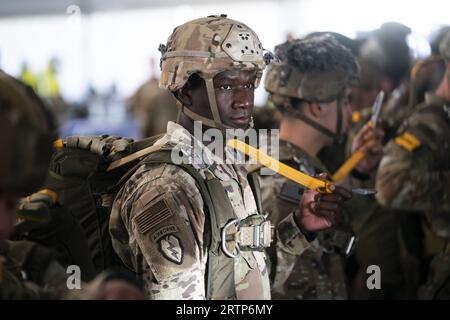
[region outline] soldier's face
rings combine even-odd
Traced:
[[[236,128],[247,129],[250,125],[253,106],[254,106],[254,86],[256,79],[256,75],[255,71],[247,70],[230,69],[222,72],[216,75],[213,80],[213,84],[215,93],[216,101],[221,119],[222,123],[229,127]],[[194,79],[188,87],[188,91],[186,95],[189,97],[189,106],[192,110],[205,117],[212,119],[212,113],[210,108],[209,101],[205,84],[203,80],[201,81]]]
[[[254,102],[254,86],[256,79],[255,71],[231,69],[220,73],[215,76],[213,80],[214,84],[216,99],[222,122],[226,125],[235,128],[245,129],[249,127],[251,119]]]

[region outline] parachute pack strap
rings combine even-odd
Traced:
[[[221,183],[218,179],[206,180],[206,184],[207,190],[201,194],[208,193],[207,200],[209,204],[207,208],[215,208],[212,210],[208,210],[210,214],[211,234],[211,240],[208,261],[208,271],[206,287],[207,291],[207,298],[215,300],[231,299],[236,298],[234,266],[234,258],[231,258],[219,251],[221,243],[221,231],[229,221],[237,219],[228,197]],[[214,215],[210,213],[213,211]]]
[[[153,145],[148,147],[117,160],[111,163],[108,167],[106,171],[108,172],[110,171],[118,168],[133,161],[149,154],[157,151],[161,149],[162,145]]]
[[[229,258],[219,252],[221,240],[221,228],[230,220],[236,218],[228,197],[222,185],[219,180],[215,178],[205,180],[193,166],[185,164],[177,164],[177,166],[183,169],[195,179],[200,191],[207,210],[203,243],[209,246],[207,268],[208,270],[205,281],[206,295],[208,299],[231,299],[236,297],[234,274],[234,259]],[[152,164],[162,163],[173,164],[170,150],[160,150],[147,156],[141,163],[154,163]]]
[[[259,213],[262,214],[262,199],[259,182],[258,177],[258,172],[254,171],[250,173],[247,176],[248,181],[251,188],[256,201],[257,207]]]

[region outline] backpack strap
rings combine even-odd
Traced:
[[[262,199],[260,186],[258,177],[259,175],[257,171],[253,171],[246,176],[255,199],[257,207],[259,213],[263,214],[262,205]]]

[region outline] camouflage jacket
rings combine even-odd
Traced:
[[[311,247],[300,257],[292,255],[280,256],[278,251],[276,259],[277,267],[274,276],[273,294],[275,298],[284,299],[347,299],[346,279],[343,267],[342,256],[336,252],[335,245],[342,241],[346,244],[345,239],[350,233],[340,228],[335,228],[330,230],[319,233],[318,238],[311,242]],[[285,219],[287,215],[298,207],[303,191],[302,187],[278,174],[272,175],[260,175],[260,182],[262,194],[263,210],[268,212],[271,221],[276,225]],[[314,175],[328,171],[320,161],[320,160],[309,155],[300,148],[280,139],[280,160],[285,163],[309,175]]]
[[[416,111],[405,121],[399,131],[399,135],[386,146],[384,156],[380,164],[376,180],[377,199],[382,205],[402,209],[420,211],[450,211],[450,103],[435,95],[427,94],[425,104],[417,107]]]
[[[208,248],[204,241],[204,233],[209,231],[205,227],[205,204],[195,180],[184,170],[173,164],[142,165],[126,183],[116,196],[111,213],[110,230],[114,248],[125,264],[142,277],[147,295],[152,299],[206,299],[205,282],[207,275]],[[212,175],[219,179],[238,218],[242,219],[257,213],[257,206],[252,192],[247,180],[247,170],[242,166],[223,164],[203,145],[178,124],[169,121],[166,134],[154,145],[177,145],[184,154],[193,154],[195,158],[203,153],[202,161],[193,161],[194,168],[202,175]],[[242,251],[240,257],[235,259],[235,286],[237,299],[270,299],[270,285],[265,253],[261,251]],[[276,245],[281,254],[292,255],[301,254],[309,244],[296,225],[292,213],[277,227],[284,232],[276,233]],[[195,146],[192,153],[192,141]]]

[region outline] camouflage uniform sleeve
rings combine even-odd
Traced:
[[[300,255],[309,247],[309,243],[306,238],[297,225],[294,216],[294,212],[290,212],[288,216],[283,219],[277,226],[277,246],[280,251],[287,254],[294,255]]]
[[[438,170],[439,164],[449,160],[448,154],[438,146],[444,146],[446,141],[439,141],[443,138],[433,126],[422,121],[419,126],[409,128],[407,131],[420,138],[420,143],[408,149],[398,143],[398,140],[391,141],[385,148],[385,154],[380,164],[376,178],[377,200],[381,205],[393,208],[417,211],[425,211],[430,209],[446,211],[450,209],[450,176],[449,171]]]
[[[145,289],[150,299],[205,299],[204,274],[206,257],[203,253],[203,233],[204,219],[203,202],[194,180],[188,173],[173,165],[159,165],[143,173],[135,182],[138,186],[133,188],[128,197],[121,207],[121,216],[129,235],[129,244],[132,250],[134,269],[141,273],[144,281]]]
[[[298,207],[298,203],[291,202],[283,200],[279,197],[282,185],[286,179],[272,176],[260,176],[260,184],[261,190],[263,211],[269,213],[270,220],[276,227],[276,231],[275,244],[268,251],[270,260],[272,285],[275,288],[283,285],[293,268],[297,259],[310,245],[298,227],[294,219],[294,210]]]

